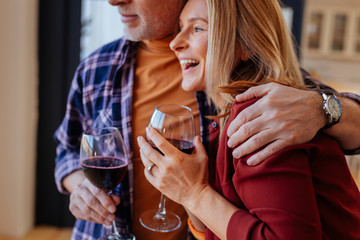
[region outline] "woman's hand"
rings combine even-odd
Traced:
[[[111,221],[115,219],[115,215],[116,207],[120,202],[120,198],[114,195],[108,196],[105,192],[98,188],[94,186],[84,177],[82,181],[72,190],[70,197],[70,203],[69,208],[71,212],[75,217],[75,218],[107,225],[111,225]]]
[[[156,188],[168,197],[174,201],[185,206],[191,206],[204,188],[208,185],[208,158],[205,150],[198,136],[194,139],[194,145],[195,149],[192,155],[185,154],[176,148],[160,135],[157,131],[150,127],[149,126],[146,130],[147,137],[153,142],[164,155],[153,149],[150,144],[147,143],[143,137],[138,137],[138,144],[140,148],[140,153],[142,161],[145,167],[145,175],[148,181]],[[150,171],[146,170],[153,164],[155,164]]]

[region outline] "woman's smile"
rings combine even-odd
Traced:
[[[180,59],[180,63],[182,70],[183,75],[185,75],[196,70],[199,65],[200,62],[196,60],[192,59]]]

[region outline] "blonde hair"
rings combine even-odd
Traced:
[[[206,90],[209,95],[222,110],[234,102],[235,94],[245,90],[252,85],[261,84],[272,81],[299,88],[304,88],[299,65],[295,52],[291,36],[282,14],[280,5],[277,0],[207,0],[209,21],[209,36],[206,67]]]

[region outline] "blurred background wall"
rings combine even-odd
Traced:
[[[302,66],[323,81],[343,91],[352,91],[360,94],[360,23],[360,0],[313,0],[307,1],[304,19],[302,41]]]
[[[116,8],[112,7],[104,0],[0,0],[0,7],[0,101],[0,149],[1,153],[0,182],[0,239],[4,236],[23,236],[35,226],[46,225],[61,227],[73,226],[74,219],[68,209],[68,197],[58,193],[53,177],[55,152],[55,144],[53,140],[53,134],[64,116],[67,94],[75,69],[80,61],[100,46],[122,36],[122,28]],[[360,94],[360,0],[283,0],[286,19],[294,35],[302,66],[323,81],[342,91],[351,91]],[[348,157],[350,166],[357,180],[360,176],[360,160],[355,157]]]
[[[36,141],[38,110],[38,72],[37,49],[37,23],[38,9],[37,0],[0,0],[0,7],[0,112],[0,156],[1,160],[0,175],[0,235],[8,235],[21,236],[33,227],[35,220],[35,177]]]

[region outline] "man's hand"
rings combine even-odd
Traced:
[[[70,185],[76,187],[70,188],[72,189],[66,188],[71,191],[70,199],[70,203],[69,208],[71,212],[76,218],[107,225],[111,225],[111,221],[115,219],[115,215],[116,207],[120,202],[120,198],[114,195],[108,196],[105,192],[98,188],[92,185],[85,177],[81,171],[77,171],[69,175],[69,177],[65,178],[64,183],[65,187]]]
[[[241,112],[230,124],[227,133],[230,138],[228,142],[228,147],[235,147],[233,150],[233,156],[237,158],[244,156],[257,150],[264,146],[260,151],[253,155],[248,161],[248,165],[257,165],[275,153],[289,146],[309,142],[326,123],[326,117],[322,109],[322,98],[320,94],[313,91],[301,90],[275,83],[269,83],[260,86],[252,87],[242,94],[236,96],[236,101],[243,102],[257,97],[262,98]]]

